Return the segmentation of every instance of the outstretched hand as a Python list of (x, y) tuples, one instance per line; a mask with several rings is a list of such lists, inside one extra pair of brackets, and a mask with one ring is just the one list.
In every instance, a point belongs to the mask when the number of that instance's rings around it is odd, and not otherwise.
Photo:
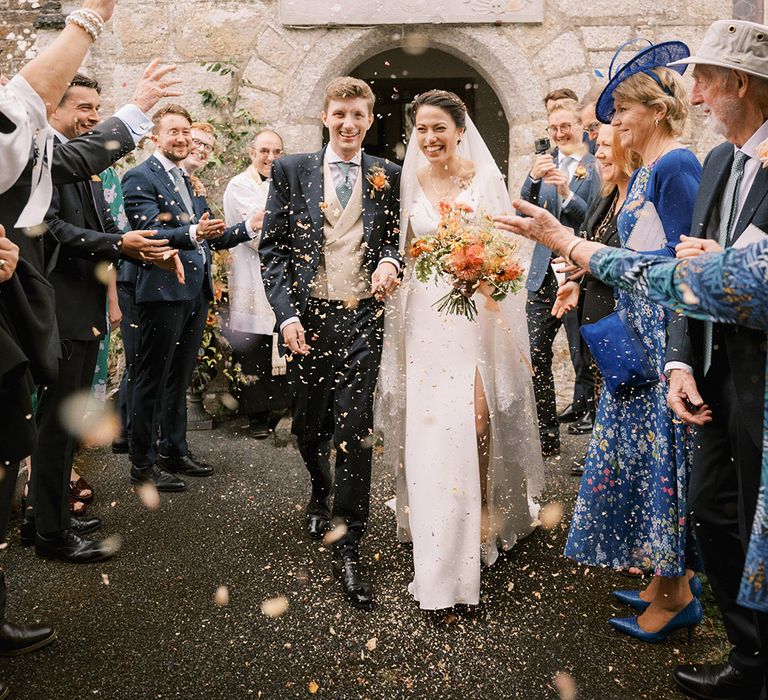
[(683, 422), (694, 425), (701, 426), (712, 421), (712, 411), (704, 402), (699, 392), (693, 375), (685, 369), (674, 369), (670, 372), (667, 402), (672, 410)]
[(137, 106), (144, 113), (150, 112), (160, 99), (179, 96), (183, 93), (172, 87), (181, 83), (181, 80), (173, 80), (165, 76), (176, 70), (176, 66), (172, 64), (168, 65), (160, 65), (160, 58), (154, 58), (145, 69), (135, 89), (131, 102)]
[(494, 217), (494, 222), (497, 228), (519, 235), (544, 245), (560, 253), (560, 248), (567, 246), (567, 242), (573, 238), (572, 234), (550, 213), (546, 210), (523, 200), (515, 200), (512, 204), (515, 209), (524, 215), (523, 217), (503, 215)]

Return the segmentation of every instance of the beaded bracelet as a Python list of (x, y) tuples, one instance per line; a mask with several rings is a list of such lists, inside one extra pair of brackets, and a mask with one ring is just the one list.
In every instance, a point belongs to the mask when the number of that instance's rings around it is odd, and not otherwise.
[(86, 9), (81, 9), (73, 12), (68, 15), (65, 20), (65, 24), (74, 24), (78, 26), (89, 34), (94, 42), (104, 28), (104, 20), (96, 13)]
[(572, 241), (568, 246), (563, 257), (569, 264), (575, 264), (571, 257), (574, 249), (581, 243), (585, 242), (585, 238), (576, 238), (576, 240)]

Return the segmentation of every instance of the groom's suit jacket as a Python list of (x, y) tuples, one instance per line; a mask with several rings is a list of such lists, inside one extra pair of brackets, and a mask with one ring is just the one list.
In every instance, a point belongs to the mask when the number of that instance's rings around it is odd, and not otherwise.
[[(731, 369), (731, 378), (742, 406), (741, 417), (756, 445), (761, 446), (763, 407), (766, 359), (765, 333), (744, 327), (727, 324), (715, 324), (713, 331), (713, 346), (722, 345)], [(734, 146), (727, 142), (718, 146), (710, 152), (704, 162), (700, 186), (692, 217), (691, 236), (717, 240), (720, 223), (720, 207), (724, 188), (729, 177), (734, 157)], [(682, 362), (692, 367), (699, 386), (703, 378), (704, 334), (705, 322), (679, 315), (669, 324), (666, 362)], [(732, 233), (732, 243), (736, 243), (751, 224), (768, 234), (768, 170), (760, 167)]]
[[(262, 262), (262, 275), (267, 295), (276, 315), (277, 329), (285, 321), (293, 317), (300, 318), (306, 309), (312, 283), (315, 278), (323, 251), (324, 237), (324, 214), (322, 206), (324, 195), (323, 163), (325, 148), (316, 153), (291, 155), (274, 162), (259, 251)], [(369, 277), (383, 258), (402, 260), (399, 250), (399, 217), (400, 167), (388, 161), (363, 153), (358, 178), (362, 178), (364, 238), (365, 250), (362, 264)], [(379, 191), (374, 190), (368, 179), (371, 168), (380, 166), (386, 174), (389, 187)]]
[[(213, 298), (211, 272), (211, 250), (226, 249), (250, 239), (244, 221), (228, 228), (221, 237), (210, 241), (202, 240), (196, 248), (189, 236), (191, 222), (175, 184), (158, 159), (152, 156), (138, 166), (126, 172), (122, 180), (125, 208), (130, 224), (134, 230), (158, 230), (157, 237), (169, 239), (169, 244), (178, 249), (185, 273), (185, 285), (179, 284), (174, 273), (165, 271), (155, 266), (143, 268), (130, 264), (121, 265), (119, 281), (130, 282), (135, 278), (135, 303), (181, 301), (195, 299), (202, 289), (208, 300)], [(207, 212), (213, 217), (204, 195), (196, 195), (190, 191), (196, 222)]]
[[(594, 199), (599, 196), (600, 180), (596, 169), (594, 156), (587, 152), (580, 161), (588, 173), (583, 177), (573, 176), (568, 184), (573, 196), (565, 207), (562, 206), (562, 199), (553, 185), (539, 181), (534, 182), (528, 174), (521, 190), (521, 198), (548, 210), (565, 226), (572, 228), (575, 233), (579, 232), (583, 224), (588, 209)], [(541, 287), (551, 263), (552, 253), (546, 246), (537, 243), (533, 254), (526, 284), (527, 291), (537, 292)], [(557, 148), (552, 154), (557, 159)]]

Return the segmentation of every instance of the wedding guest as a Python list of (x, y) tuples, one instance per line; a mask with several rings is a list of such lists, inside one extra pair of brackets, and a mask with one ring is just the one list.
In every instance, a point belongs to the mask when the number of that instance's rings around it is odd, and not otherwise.
[[(768, 267), (768, 238), (764, 237), (743, 247), (731, 246), (724, 252), (691, 257), (687, 254), (695, 245), (707, 247), (705, 241), (684, 237), (677, 250), (685, 255), (684, 259), (670, 260), (665, 257), (607, 248), (599, 243), (576, 238), (547, 212), (519, 200), (513, 205), (530, 218), (508, 217), (497, 219), (497, 225), (547, 245), (604, 281), (637, 295), (641, 295), (692, 318), (715, 323), (726, 323), (768, 331), (768, 288), (765, 271)], [(768, 591), (763, 573), (768, 569), (768, 506), (768, 393), (763, 404), (762, 464), (761, 487), (743, 571), (737, 571), (740, 581), (736, 604), (757, 613), (763, 620), (768, 610)], [(756, 665), (749, 669), (740, 670), (727, 663), (678, 667), (672, 675), (688, 696), (698, 698), (743, 698), (754, 700), (765, 698), (768, 687), (768, 667), (758, 652)], [(716, 55), (701, 50), (694, 58), (714, 61), (721, 48)], [(703, 405), (697, 416), (706, 418), (710, 409)], [(691, 682), (697, 674), (701, 683), (695, 686)], [(706, 38), (702, 49), (708, 48)]]
[[(249, 434), (258, 440), (268, 437), (289, 405), (285, 360), (278, 354), (274, 314), (266, 296), (261, 274), (261, 265), (258, 251), (259, 239), (233, 247), (228, 275), (229, 316), (225, 331), (232, 348), (234, 360), (242, 375), (233, 391), (238, 401), (238, 412), (249, 419)], [(248, 148), (251, 165), (228, 183), (223, 202), (226, 225), (233, 225), (255, 215), (263, 216), (269, 186), (272, 163), (283, 155), (283, 140), (274, 130), (263, 129), (254, 136)]]
[(190, 149), (189, 154), (183, 161), (182, 166), (191, 177), (195, 173), (206, 165), (214, 151), (215, 145), (215, 129), (209, 122), (193, 122), (191, 130), (191, 139), (192, 145)]
[[(765, 333), (740, 326), (713, 324), (679, 316), (670, 325), (666, 369), (670, 376), (669, 403), (681, 420), (698, 426), (689, 492), (689, 504), (707, 578), (724, 619), (731, 650), (723, 663), (678, 666), (673, 676), (680, 687), (693, 697), (757, 697), (761, 688), (760, 666), (768, 666), (768, 612), (757, 613), (738, 603), (739, 581), (755, 516), (760, 485), (761, 449), (764, 438), (762, 420), (766, 359)], [(742, 247), (768, 233), (768, 172), (765, 168), (764, 144), (768, 138), (768, 63), (764, 51), (768, 26), (733, 20), (722, 20), (712, 24), (696, 54), (684, 61), (694, 65), (691, 102), (707, 110), (707, 122), (725, 140), (706, 157), (691, 235), (696, 237), (678, 246), (678, 257), (690, 257), (731, 247)]]
[[(46, 283), (40, 274), (42, 258), (39, 239), (33, 239), (14, 228), (40, 224), (49, 205), (50, 193), (46, 183), (88, 179), (92, 166), (105, 167), (129, 150), (123, 141), (117, 150), (107, 150), (104, 145), (115, 136), (106, 130), (91, 136), (90, 143), (79, 142), (59, 153), (54, 153), (51, 161), (34, 171), (35, 158), (42, 158), (50, 135), (47, 129), (46, 116), (58, 103), (73, 75), (105, 22), (110, 19), (114, 9), (114, 0), (86, 0), (84, 7), (68, 16), (65, 27), (51, 44), (20, 70), (8, 86), (0, 86), (0, 157), (3, 163), (0, 176), (0, 375), (0, 462), (6, 478), (0, 479), (0, 539), (4, 540), (20, 461), (34, 449), (38, 433), (34, 421), (29, 420), (34, 377), (55, 371), (57, 339), (55, 335), (52, 297), (43, 295), (30, 315), (22, 310), (30, 310), (27, 294), (30, 284), (43, 291)], [(0, 650), (6, 654), (22, 654), (39, 649), (57, 638), (55, 630), (46, 625), (18, 626), (6, 619), (6, 583), (3, 575), (0, 579)], [(7, 697), (11, 689), (0, 680), (0, 697)]]
[[(558, 280), (552, 265), (552, 252), (542, 246), (535, 247), (526, 284), (528, 292), (527, 307), (529, 333), (542, 452), (545, 456), (558, 454), (560, 450), (559, 422), (575, 422), (578, 432), (589, 432), (592, 426), (594, 382), (589, 367), (583, 362), (577, 316), (572, 312), (559, 319), (550, 315), (558, 287)], [(521, 198), (545, 206), (555, 213), (563, 224), (579, 230), (583, 224), (588, 207), (599, 192), (600, 183), (593, 156), (582, 147), (582, 130), (576, 101), (567, 100), (554, 103), (548, 115), (548, 132), (556, 147), (552, 153), (536, 156), (531, 170), (522, 187)], [(554, 379), (552, 371), (553, 343), (557, 331), (563, 323), (566, 328), (571, 359), (577, 376), (571, 405), (558, 417), (556, 408)]]
[(135, 380), (131, 405), (131, 431), (130, 438), (131, 480), (135, 483), (151, 483), (160, 491), (182, 491), (187, 485), (178, 475), (205, 477), (213, 474), (213, 467), (197, 459), (190, 453), (186, 437), (186, 391), (191, 379), (213, 291), (211, 273), (211, 250), (231, 247), (254, 237), (259, 224), (253, 219), (226, 229), (223, 221), (212, 217), (205, 196), (194, 192), (188, 174), (182, 165), (193, 145), (191, 136), (192, 118), (182, 106), (169, 104), (154, 113), (152, 137), (157, 149), (151, 157), (125, 174), (122, 185), (129, 222), (136, 228), (152, 227), (179, 248), (185, 282), (165, 270), (137, 268), (134, 281), (139, 330), (134, 370)]
[[(686, 501), (690, 444), (686, 430), (666, 405), (667, 384), (660, 382), (651, 385), (635, 386), (622, 393), (602, 392), (593, 435), (564, 554), (583, 564), (606, 566), (621, 570), (652, 567), (656, 575), (645, 593), (648, 604), (640, 616), (609, 620), (617, 630), (646, 641), (660, 641), (680, 627), (692, 628), (702, 620), (702, 609), (689, 581), (692, 572), (686, 570), (686, 553), (689, 542)], [(678, 70), (663, 67), (672, 60), (690, 55), (687, 46), (680, 42), (666, 42), (641, 50), (617, 70), (598, 99), (596, 113), (602, 123), (612, 122), (624, 149), (638, 153), (644, 165), (632, 176), (626, 200), (617, 220), (622, 247), (640, 247), (657, 255), (672, 256), (681, 235), (689, 232), (702, 168), (695, 156), (678, 142), (687, 117), (686, 95)], [(643, 298), (620, 291), (616, 305), (626, 313), (627, 322), (643, 343), (642, 350), (660, 377), (663, 370), (669, 312)]]
[[(628, 191), (630, 177), (640, 164), (637, 154), (624, 150), (614, 128), (610, 125), (601, 124), (596, 141), (597, 145), (596, 158), (602, 182), (599, 198), (594, 201), (587, 214), (580, 235), (587, 240), (596, 240), (606, 245), (616, 247), (620, 246), (617, 221)], [(558, 289), (555, 303), (552, 310), (553, 315), (559, 318), (576, 308), (580, 325), (595, 323), (613, 311), (615, 306), (615, 299), (613, 290), (589, 274), (575, 267), (566, 271), (569, 275), (568, 281)], [(582, 355), (591, 367), (595, 381), (595, 403), (599, 404), (602, 382), (602, 377), (592, 360), (587, 346), (582, 342)], [(575, 476), (583, 475), (586, 458), (581, 458), (573, 464), (571, 472)]]
[(597, 147), (597, 139), (601, 124), (597, 119), (595, 111), (596, 103), (602, 88), (596, 85), (583, 99), (580, 104), (580, 118), (584, 129), (583, 140), (587, 146), (590, 153), (595, 154)]
[[(99, 349), (99, 336), (106, 333), (107, 288), (97, 277), (96, 265), (101, 262), (116, 264), (121, 255), (142, 261), (153, 252), (170, 250), (165, 239), (152, 238), (154, 231), (121, 232), (109, 215), (100, 179), (96, 178), (84, 184), (76, 183), (55, 187), (50, 208), (45, 220), (47, 228), (44, 238), (46, 269), (55, 293), (57, 323), (60, 337), (66, 348), (59, 362), (58, 380), (46, 385), (40, 395), (36, 417), (40, 432), (37, 448), (33, 453), (30, 492), (33, 511), (26, 510), (22, 538), (34, 543), (38, 555), (77, 563), (99, 561), (112, 555), (112, 549), (81, 537), (101, 526), (99, 518), (75, 519), (69, 512), (70, 478), (76, 438), (67, 428), (62, 413), (64, 403), (72, 394), (89, 389), (92, 383)], [(100, 88), (95, 80), (77, 73), (50, 120), (55, 136), (54, 148), (88, 132), (99, 123)], [(148, 129), (151, 121), (143, 114), (159, 100), (160, 93), (155, 86), (173, 67), (158, 67), (154, 61), (151, 81), (142, 80), (125, 114), (137, 124), (136, 130)]]

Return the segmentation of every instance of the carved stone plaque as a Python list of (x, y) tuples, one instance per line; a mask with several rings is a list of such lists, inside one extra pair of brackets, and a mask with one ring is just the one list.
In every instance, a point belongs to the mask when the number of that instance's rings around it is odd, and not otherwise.
[(435, 24), (488, 24), (542, 22), (544, 17), (544, 0), (279, 0), (279, 20), (286, 25), (332, 25)]

